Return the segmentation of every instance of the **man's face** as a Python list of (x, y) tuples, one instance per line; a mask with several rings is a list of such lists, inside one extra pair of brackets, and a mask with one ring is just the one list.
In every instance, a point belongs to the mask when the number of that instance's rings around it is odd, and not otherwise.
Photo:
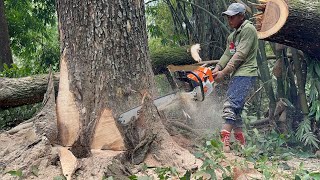
[(227, 16), (228, 20), (229, 26), (233, 28), (237, 28), (235, 29), (239, 28), (242, 23), (244, 18), (243, 14), (239, 13), (240, 14), (237, 14), (233, 16)]

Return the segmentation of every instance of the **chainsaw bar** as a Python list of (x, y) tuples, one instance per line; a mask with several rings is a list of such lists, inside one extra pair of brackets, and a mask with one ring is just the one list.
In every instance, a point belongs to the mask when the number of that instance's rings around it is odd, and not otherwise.
[[(137, 118), (138, 116), (139, 111), (142, 107), (141, 105), (121, 114), (118, 119), (117, 119), (119, 123), (124, 125), (129, 123), (133, 118)], [(177, 98), (177, 92), (174, 92), (169, 94), (158, 98), (154, 100), (154, 104), (159, 110), (163, 109), (167, 106), (174, 100)]]

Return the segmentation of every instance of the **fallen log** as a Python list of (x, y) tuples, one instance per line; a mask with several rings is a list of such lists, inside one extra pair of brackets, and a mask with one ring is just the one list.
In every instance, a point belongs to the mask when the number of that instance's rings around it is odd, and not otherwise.
[(194, 60), (189, 52), (187, 47), (163, 47), (163, 48), (152, 51), (150, 51), (150, 55), (152, 66), (153, 71), (155, 75), (165, 73), (167, 70), (167, 66), (172, 64), (173, 65), (186, 65), (196, 63), (196, 61)]
[[(38, 75), (20, 78), (0, 78), (0, 108), (3, 109), (10, 107), (14, 107), (28, 104), (32, 104), (37, 103), (42, 101), (46, 92), (48, 85), (48, 77), (47, 73), (42, 75)], [(58, 73), (53, 76), (54, 81), (54, 85), (55, 89), (58, 89), (59, 75)]]
[[(47, 88), (47, 83), (48, 75), (44, 74), (40, 75), (36, 75), (28, 77), (18, 78), (0, 78), (0, 109), (4, 109), (28, 104), (32, 104), (37, 103), (42, 101)], [(172, 50), (164, 50), (152, 53), (153, 71), (157, 74), (167, 73), (169, 67), (170, 71), (183, 70), (192, 70), (196, 68), (200, 65), (206, 64), (210, 64), (214, 65), (219, 61), (217, 60), (203, 61), (196, 64), (191, 64), (195, 62), (189, 54), (185, 48), (175, 48)], [(59, 81), (59, 73), (54, 73), (54, 86), (57, 94), (58, 87)], [(276, 56), (272, 55), (267, 57), (267, 59), (276, 59)], [(288, 55), (289, 59), (292, 55)]]
[(293, 47), (301, 50), (307, 53), (312, 56), (316, 57), (320, 57), (320, 51), (318, 50), (320, 46), (320, 32), (318, 28), (318, 24), (320, 23), (320, 2), (308, 0), (304, 1), (288, 0), (289, 1), (281, 0), (265, 0), (260, 3), (255, 5), (260, 11), (254, 16), (255, 20), (259, 38), (265, 40), (275, 42)]

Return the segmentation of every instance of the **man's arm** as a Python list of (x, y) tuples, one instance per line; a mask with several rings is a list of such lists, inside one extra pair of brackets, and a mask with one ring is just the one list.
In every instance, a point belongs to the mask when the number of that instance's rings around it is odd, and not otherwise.
[(238, 46), (236, 48), (236, 52), (232, 57), (223, 70), (224, 72), (224, 74), (229, 74), (235, 71), (246, 59), (250, 50), (251, 49), (254, 42), (256, 40), (254, 34), (256, 34), (256, 31), (253, 29), (248, 28), (243, 30), (240, 33), (240, 38)]

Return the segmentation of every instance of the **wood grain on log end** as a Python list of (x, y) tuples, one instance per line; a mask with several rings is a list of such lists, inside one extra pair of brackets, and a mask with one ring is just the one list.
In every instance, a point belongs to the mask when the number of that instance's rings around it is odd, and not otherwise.
[(108, 150), (121, 151), (126, 150), (125, 148), (124, 141), (116, 125), (115, 120), (112, 115), (112, 111), (107, 109), (105, 109), (97, 123), (91, 146), (91, 149), (101, 149)]
[(75, 103), (75, 99), (73, 94), (69, 89), (68, 71), (65, 56), (65, 50), (64, 52), (61, 59), (60, 71), (60, 75), (59, 90), (57, 100), (57, 115), (58, 129), (60, 137), (61, 144), (64, 146), (71, 146), (77, 138), (80, 124), (79, 123), (79, 111)]
[[(258, 35), (259, 39), (264, 39), (277, 33), (284, 25), (285, 24), (289, 14), (289, 9), (287, 3), (283, 0), (268, 0), (266, 6), (265, 10), (263, 14), (263, 18), (257, 18), (255, 23), (259, 25), (259, 27), (257, 27), (258, 31)], [(261, 28), (260, 26), (261, 23)]]

